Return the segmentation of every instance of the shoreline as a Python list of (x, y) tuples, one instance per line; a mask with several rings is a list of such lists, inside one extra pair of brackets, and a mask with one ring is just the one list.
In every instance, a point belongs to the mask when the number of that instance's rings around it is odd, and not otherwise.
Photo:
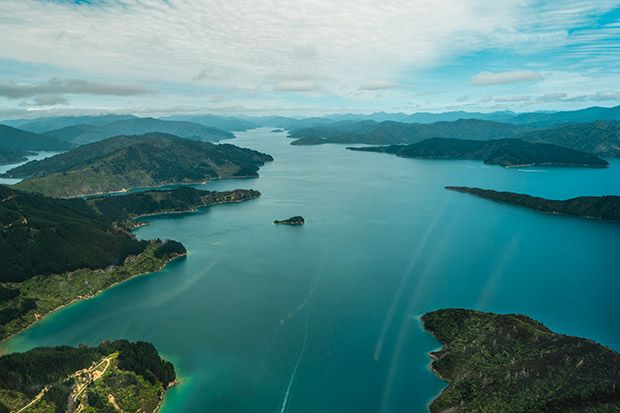
[[(129, 218), (133, 220), (162, 215), (173, 215), (177, 214), (198, 213), (201, 209), (213, 206), (234, 203), (239, 203), (259, 198), (261, 195), (262, 194), (248, 198), (236, 200), (224, 201), (217, 202), (209, 204), (203, 204), (190, 209), (175, 211), (163, 211), (132, 216)], [(137, 223), (142, 224), (134, 227), (131, 229), (139, 228), (150, 224), (147, 222)], [(221, 192), (226, 192), (224, 191), (218, 191)]]
[(173, 186), (180, 187), (198, 185), (205, 185), (213, 181), (216, 181), (230, 179), (246, 179), (259, 178), (258, 174), (254, 175), (235, 176), (227, 177), (217, 177), (202, 181), (182, 182), (184, 183), (174, 182), (164, 183), (152, 186), (135, 186), (127, 188), (122, 188), (118, 190), (91, 193), (79, 195), (61, 196), (44, 195), (60, 199), (91, 198), (95, 198), (109, 196), (115, 196), (130, 193), (130, 191), (140, 192), (144, 192), (152, 190), (156, 190), (168, 186)]
[[(186, 252), (182, 254), (177, 254), (166, 261), (158, 268), (156, 270), (132, 275), (125, 279), (114, 283), (92, 294), (77, 297), (69, 302), (61, 305), (37, 317), (36, 314), (34, 320), (22, 329), (0, 340), (0, 347), (12, 339), (26, 331), (37, 323), (41, 321), (60, 310), (75, 304), (81, 301), (85, 301), (96, 297), (112, 288), (132, 279), (142, 276), (145, 276), (162, 270), (170, 263), (177, 259), (188, 256)], [(0, 356), (12, 353), (10, 352), (3, 352), (0, 348)], [(81, 269), (75, 270), (80, 271)]]

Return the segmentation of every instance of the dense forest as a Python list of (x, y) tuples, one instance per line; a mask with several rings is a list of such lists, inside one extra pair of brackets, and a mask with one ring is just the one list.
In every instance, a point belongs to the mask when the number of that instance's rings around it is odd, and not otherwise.
[(17, 150), (5, 148), (0, 146), (0, 164), (9, 164), (14, 163), (23, 162), (27, 160), (26, 156), (32, 153), (31, 152), (22, 150)]
[(257, 176), (258, 168), (272, 159), (270, 155), (228, 144), (215, 144), (179, 138), (157, 132), (138, 136), (121, 136), (82, 146), (68, 152), (42, 160), (31, 162), (11, 170), (4, 176), (11, 177), (28, 177), (15, 186), (21, 189), (38, 192), (48, 195), (65, 197), (119, 191), (127, 188), (201, 182), (216, 178)]
[(0, 231), (0, 282), (22, 281), (35, 275), (67, 272), (80, 268), (101, 268), (122, 263), (127, 256), (137, 254), (143, 251), (147, 245), (147, 241), (139, 241), (129, 234), (113, 226), (111, 220), (95, 211), (86, 201), (80, 199), (62, 200), (20, 191), (4, 186), (0, 186), (0, 222), (4, 223)]
[(347, 149), (359, 151), (380, 152), (394, 154), (400, 157), (432, 159), (463, 159), (480, 160), (487, 164), (499, 165), (506, 167), (532, 165), (576, 166), (599, 167), (608, 166), (608, 162), (593, 155), (556, 145), (541, 143), (532, 143), (517, 139), (503, 139), (480, 141), (474, 140), (434, 138), (408, 145), (395, 145), (372, 147), (351, 147)]
[(431, 353), (433, 370), (441, 377), (449, 381), (449, 385), (430, 405), (430, 412), (480, 413), (485, 412), (521, 413), (530, 412), (561, 413), (603, 413), (620, 411), (620, 354), (589, 340), (554, 333), (538, 322), (522, 315), (501, 315), (461, 309), (444, 309), (425, 314), (422, 318), (423, 325), (443, 344), (443, 349)]
[(620, 196), (585, 196), (573, 198), (565, 200), (552, 200), (528, 195), (509, 192), (501, 192), (492, 190), (477, 188), (448, 186), (446, 189), (466, 193), (487, 199), (548, 213), (567, 215), (581, 217), (609, 220), (620, 220)]

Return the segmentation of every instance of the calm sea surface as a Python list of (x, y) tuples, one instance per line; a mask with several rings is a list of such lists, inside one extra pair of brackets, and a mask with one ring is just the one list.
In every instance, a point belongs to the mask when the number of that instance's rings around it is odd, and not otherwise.
[[(614, 160), (609, 169), (508, 169), (467, 161), (432, 161), (403, 159), (384, 154), (346, 151), (341, 145), (291, 146), (284, 135), (261, 129), (242, 133), (234, 143), (272, 154), (276, 160), (262, 168), (258, 179), (220, 181), (199, 187), (212, 190), (251, 188), (262, 191), (262, 197), (245, 203), (215, 206), (198, 213), (150, 218), (151, 225), (137, 230), (139, 238), (172, 238), (184, 242), (190, 254), (157, 273), (135, 278), (96, 297), (61, 310), (5, 344), (3, 350), (25, 350), (35, 346), (80, 343), (95, 344), (106, 339), (126, 338), (153, 342), (163, 354), (174, 362), (183, 381), (167, 394), (162, 412), (293, 412), (425, 412), (427, 404), (445, 385), (429, 371), (427, 353), (439, 344), (421, 329), (418, 317), (426, 311), (450, 306), (529, 314), (559, 332), (588, 337), (620, 351), (620, 224), (541, 214), (444, 190), (444, 185), (465, 185), (527, 193), (553, 198), (620, 193), (620, 162)], [(303, 227), (275, 226), (271, 221), (302, 214), (307, 220)]]

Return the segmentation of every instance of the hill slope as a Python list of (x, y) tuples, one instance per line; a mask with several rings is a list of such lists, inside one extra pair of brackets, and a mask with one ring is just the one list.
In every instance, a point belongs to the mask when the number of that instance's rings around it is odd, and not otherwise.
[(500, 165), (506, 167), (538, 165), (569, 166), (606, 167), (608, 162), (593, 155), (556, 145), (541, 143), (531, 143), (518, 139), (503, 139), (483, 141), (456, 139), (433, 138), (409, 145), (394, 145), (374, 147), (347, 148), (351, 150), (390, 153), (401, 157), (431, 159), (464, 159), (481, 160), (488, 164)]
[(20, 150), (35, 151), (39, 150), (43, 151), (47, 150), (52, 151), (66, 150), (71, 148), (74, 145), (54, 137), (32, 133), (6, 125), (0, 124), (0, 147), (12, 150)]
[(549, 129), (539, 130), (528, 133), (522, 136), (522, 139), (532, 142), (541, 142), (559, 145), (605, 157), (620, 157), (620, 121), (597, 121), (589, 123), (571, 124)]
[(607, 220), (620, 220), (620, 196), (586, 196), (573, 198), (565, 200), (552, 200), (528, 195), (509, 192), (502, 192), (478, 188), (460, 187), (455, 187), (449, 186), (445, 189), (466, 193), (486, 199), (509, 204), (548, 213)]
[(14, 163), (23, 162), (27, 160), (26, 156), (31, 152), (22, 150), (14, 150), (0, 147), (0, 165), (5, 164), (10, 164)]
[(183, 139), (170, 135), (156, 133), (137, 136), (121, 136), (79, 147), (71, 151), (39, 161), (29, 163), (9, 171), (5, 176), (14, 177), (30, 177), (16, 185), (17, 188), (49, 195), (65, 197), (117, 191), (134, 187), (146, 187), (167, 184), (196, 183), (218, 178), (258, 176), (257, 171), (265, 162), (273, 160), (270, 156), (259, 152), (226, 144), (214, 144)]
[(146, 242), (137, 240), (120, 230), (115, 230), (110, 220), (94, 211), (85, 201), (78, 199), (60, 200), (20, 191), (4, 186), (0, 186), (0, 221), (2, 225), (0, 232), (0, 282), (13, 281), (22, 281), (35, 275), (67, 272), (80, 268), (101, 268), (122, 263), (127, 256), (138, 254), (146, 248)]
[(444, 344), (442, 349), (431, 353), (433, 370), (442, 378), (449, 381), (449, 385), (430, 405), (431, 413), (449, 412), (458, 413), (527, 413), (534, 412), (557, 413), (603, 413), (620, 411), (620, 354), (589, 340), (554, 333), (537, 321), (522, 315), (501, 315), (461, 309), (444, 309), (422, 315), (423, 326)]

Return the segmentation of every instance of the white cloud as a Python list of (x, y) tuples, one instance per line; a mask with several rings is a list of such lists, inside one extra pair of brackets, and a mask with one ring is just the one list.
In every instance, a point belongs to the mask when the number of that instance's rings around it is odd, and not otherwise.
[(293, 92), (311, 92), (319, 90), (319, 86), (315, 83), (311, 81), (305, 80), (290, 80), (286, 81), (280, 82), (273, 86), (272, 90), (278, 91)]
[(497, 85), (529, 81), (543, 80), (543, 75), (539, 72), (524, 70), (520, 71), (494, 72), (484, 71), (474, 75), (471, 79), (472, 84), (479, 86), (486, 86)]
[(40, 95), (77, 94), (103, 95), (120, 96), (127, 96), (144, 95), (152, 92), (146, 88), (138, 85), (124, 84), (117, 84), (94, 82), (81, 79), (71, 79), (65, 80), (57, 78), (53, 78), (43, 83), (33, 84), (21, 84), (10, 81), (0, 81), (0, 97), (4, 97), (10, 99), (29, 97)]
[[(398, 88), (385, 93), (383, 101), (411, 107), (425, 103), (416, 81), (416, 102), (409, 104), (412, 78), (465, 54), (490, 49), (523, 54), (570, 45), (579, 53), (588, 53), (594, 34), (583, 31), (578, 40), (569, 29), (591, 23), (603, 12), (620, 4), (618, 0), (583, 1), (485, 0), (340, 0), (232, 0), (225, 2), (217, 0), (127, 0), (99, 1), (77, 5), (71, 1), (21, 0), (2, 2), (0, 59), (42, 67), (47, 76), (34, 80), (26, 74), (7, 79), (16, 82), (26, 79), (44, 84), (49, 76), (94, 79), (110, 85), (153, 85), (162, 93), (155, 97), (131, 92), (105, 95), (118, 97), (100, 104), (146, 106), (187, 104), (180, 98), (182, 94), (197, 107), (209, 108), (209, 94), (227, 94), (230, 107), (279, 108), (300, 103), (282, 100), (287, 93), (303, 93), (341, 99), (343, 106), (360, 101), (372, 109), (385, 109), (369, 98), (370, 92)], [(473, 84), (504, 84), (515, 81), (541, 80), (539, 72), (519, 71), (479, 74)], [(471, 94), (469, 90), (449, 90), (460, 95)], [(71, 98), (72, 103), (85, 100), (81, 94)], [(546, 89), (519, 93), (544, 94)], [(615, 26), (611, 23), (605, 32), (612, 35)], [(52, 94), (79, 93), (66, 91), (46, 92)], [(400, 90), (399, 101), (392, 100)], [(29, 92), (31, 98), (42, 93)], [(445, 101), (454, 102), (454, 95)]]
[(498, 97), (494, 99), (495, 102), (500, 103), (509, 103), (526, 102), (530, 101), (531, 97), (529, 96), (509, 96), (505, 97)]
[(369, 81), (361, 85), (360, 85), (359, 89), (365, 91), (375, 91), (393, 89), (399, 88), (397, 84), (393, 82), (382, 80), (372, 80), (374, 81)]

